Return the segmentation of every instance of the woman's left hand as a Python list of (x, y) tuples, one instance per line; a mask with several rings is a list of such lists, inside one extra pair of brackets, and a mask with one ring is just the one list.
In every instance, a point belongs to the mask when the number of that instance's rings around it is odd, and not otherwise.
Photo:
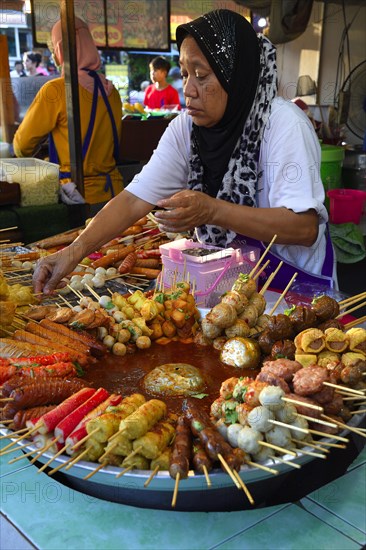
[(159, 222), (160, 230), (173, 233), (177, 233), (187, 231), (204, 224), (213, 223), (215, 209), (217, 208), (217, 200), (201, 192), (188, 190), (184, 190), (173, 195), (169, 198), (158, 201), (157, 206), (167, 210), (160, 210), (155, 213), (155, 216)]

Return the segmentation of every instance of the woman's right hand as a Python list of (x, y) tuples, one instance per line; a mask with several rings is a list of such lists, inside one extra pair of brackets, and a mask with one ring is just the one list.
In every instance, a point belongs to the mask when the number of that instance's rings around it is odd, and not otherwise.
[(74, 245), (71, 245), (53, 254), (44, 257), (37, 262), (33, 277), (33, 286), (35, 294), (50, 294), (57, 288), (64, 285), (59, 285), (62, 278), (71, 273), (80, 260)]

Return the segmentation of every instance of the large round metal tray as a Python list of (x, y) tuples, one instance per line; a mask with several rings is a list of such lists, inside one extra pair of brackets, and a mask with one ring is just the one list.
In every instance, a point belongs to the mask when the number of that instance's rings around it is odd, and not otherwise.
[[(305, 455), (301, 453), (295, 458), (289, 455), (282, 456), (288, 464), (268, 460), (265, 465), (280, 472), (275, 475), (257, 468), (243, 466), (240, 472), (240, 476), (248, 488), (255, 502), (254, 505), (250, 504), (243, 491), (237, 489), (229, 475), (221, 470), (210, 471), (211, 487), (207, 486), (205, 476), (193, 474), (180, 482), (178, 494), (174, 509), (181, 511), (228, 511), (250, 509), (254, 507), (271, 506), (282, 503), (295, 501), (344, 474), (349, 466), (361, 451), (365, 443), (365, 438), (349, 430), (344, 430), (340, 435), (349, 439), (346, 448), (331, 448), (326, 460)], [(158, 472), (146, 488), (145, 485), (152, 471), (133, 470), (116, 479), (116, 475), (122, 472), (120, 467), (107, 466), (96, 473), (88, 480), (83, 479), (97, 468), (97, 464), (84, 461), (80, 461), (68, 470), (64, 468), (55, 473), (52, 477), (64, 485), (88, 495), (110, 501), (146, 508), (171, 510), (175, 482), (166, 471)], [(365, 425), (366, 414), (354, 415), (348, 426), (353, 427), (361, 427)], [(70, 457), (62, 455), (53, 460), (46, 472), (67, 461)], [(48, 461), (53, 455), (46, 451), (35, 464), (40, 467)], [(30, 442), (28, 447), (22, 448), (23, 452), (38, 451)], [(319, 440), (325, 442), (336, 442), (330, 436)], [(293, 462), (301, 465), (301, 469), (296, 469), (291, 466)], [(5, 429), (0, 429), (3, 435), (12, 433)], [(21, 440), (18, 445), (24, 445), (25, 441)], [(315, 451), (305, 446), (304, 450)]]

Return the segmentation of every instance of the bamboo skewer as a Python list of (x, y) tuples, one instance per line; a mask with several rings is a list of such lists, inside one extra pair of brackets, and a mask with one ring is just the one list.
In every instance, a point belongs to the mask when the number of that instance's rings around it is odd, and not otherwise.
[[(299, 427), (289, 424), (275, 420), (269, 419), (268, 422), (274, 425), (275, 425), (287, 428), (293, 430), (308, 434), (309, 433), (308, 429)], [(301, 416), (303, 415), (298, 415)]]
[(286, 402), (297, 405), (296, 404), (304, 406), (308, 408), (309, 408), (323, 412), (323, 407), (317, 405), (305, 403), (302, 402), (291, 398), (283, 397), (281, 399)]
[(308, 446), (317, 450), (319, 450), (322, 452), (328, 453), (330, 452), (329, 450), (324, 448), (319, 445), (305, 441), (292, 438), (291, 441), (294, 442), (299, 445), (301, 444), (303, 446)]
[(264, 441), (258, 441), (258, 444), (272, 449), (284, 454), (288, 454), (293, 456), (295, 457), (297, 456), (296, 452), (293, 451)]
[(35, 426), (33, 429), (29, 430), (24, 434), (17, 438), (12, 442), (3, 448), (1, 452), (0, 453), (7, 449), (14, 445), (15, 445), (20, 441), (21, 441), (30, 435), (34, 432), (38, 430), (39, 426)]
[[(20, 434), (23, 432), (27, 432), (28, 430), (28, 428), (22, 428), (22, 429), (12, 432), (9, 433), (0, 437), (0, 440), (13, 437), (15, 435)], [(12, 419), (9, 421), (11, 422), (14, 420)], [(6, 422), (8, 421), (2, 421), (2, 423)]]
[(273, 462), (277, 461), (283, 464), (287, 465), (296, 469), (301, 469), (301, 465), (296, 463), (292, 461), (288, 461), (284, 459), (274, 455), (269, 455), (269, 458), (274, 461)]
[(244, 482), (240, 476), (240, 474), (235, 470), (233, 470), (234, 475), (249, 501), (252, 506), (253, 504), (254, 506), (255, 502), (249, 490)]
[(366, 297), (366, 292), (362, 292), (356, 295), (349, 297), (338, 302), (340, 306), (341, 306), (355, 300), (356, 298), (358, 299), (362, 299), (365, 295)]
[[(347, 443), (349, 442), (349, 439), (346, 438), (342, 436), (340, 436), (333, 434), (326, 434), (323, 432), (317, 430), (309, 429), (309, 433), (323, 437), (328, 437), (331, 439), (333, 439)], [(322, 441), (322, 445), (327, 445), (326, 443)]]
[(78, 448), (97, 432), (101, 430), (97, 427), (83, 438), (73, 445), (71, 448), (72, 451), (76, 450)]
[(211, 485), (211, 482), (208, 471), (206, 465), (204, 465), (202, 466), (206, 481), (208, 487), (212, 486)]
[(279, 471), (255, 462), (248, 460), (245, 463), (255, 468), (257, 468), (272, 474), (275, 475), (276, 475), (280, 472)]
[(363, 414), (366, 413), (366, 409), (362, 409), (358, 410), (350, 412), (351, 415), (359, 414)]
[(13, 226), (9, 227), (0, 229), (0, 233), (1, 232), (12, 230), (18, 229), (18, 226)]
[(70, 286), (72, 285), (67, 284), (67, 289), (68, 287), (70, 291), (76, 295), (79, 299), (83, 298), (83, 296), (80, 292), (76, 290), (72, 287)]
[(337, 316), (336, 319), (338, 319), (353, 312), (362, 307), (366, 306), (366, 301), (363, 302), (355, 306), (349, 310), (345, 311), (344, 311)]
[(72, 458), (71, 462), (69, 462), (65, 468), (67, 470), (68, 470), (78, 462), (87, 454), (89, 450), (87, 449), (86, 449), (83, 451), (75, 457)]
[(128, 456), (125, 457), (126, 462), (128, 460), (137, 454), (141, 451), (143, 447), (141, 446), (131, 452)]
[(324, 418), (332, 420), (337, 426), (342, 428), (347, 429), (352, 432), (355, 433), (360, 436), (366, 438), (366, 433), (364, 432), (359, 429), (355, 428), (343, 423), (330, 418), (326, 415), (322, 415)]
[(263, 295), (265, 295), (264, 294), (272, 282), (274, 278), (275, 277), (282, 266), (283, 265), (283, 261), (281, 261), (275, 270), (275, 271), (270, 274), (267, 280), (261, 289), (259, 293)]
[(253, 280), (257, 280), (261, 274), (266, 268), (270, 264), (270, 260), (267, 260), (263, 266), (261, 268), (252, 278)]
[(351, 299), (346, 303), (341, 304), (339, 303), (339, 310), (348, 309), (346, 308), (355, 304), (366, 297), (366, 292), (363, 293), (359, 294), (359, 295), (354, 297)]
[(145, 481), (144, 485), (145, 489), (151, 482), (154, 477), (155, 477), (159, 470), (159, 465), (157, 465), (153, 471), (151, 473), (148, 479)]
[(316, 418), (301, 414), (298, 415), (298, 416), (312, 422), (318, 423), (329, 427), (336, 428), (337, 428), (337, 425), (335, 423), (322, 420), (318, 418)]
[(271, 317), (278, 306), (285, 296), (287, 292), (295, 280), (298, 274), (297, 271), (292, 277), (291, 279), (282, 293), (272, 308), (269, 313), (269, 314)]
[(83, 479), (86, 480), (90, 479), (93, 476), (103, 468), (106, 466), (107, 466), (107, 462), (102, 462), (100, 465), (91, 472), (84, 477)]
[(15, 458), (9, 461), (8, 464), (12, 464), (30, 456), (36, 453), (38, 454), (39, 450), (40, 449), (34, 449), (34, 450), (27, 452), (29, 453), (22, 454), (22, 455)]
[(276, 239), (277, 237), (276, 233), (259, 259), (257, 263), (253, 268), (251, 272), (249, 273), (249, 277), (252, 278), (254, 274), (265, 257), (269, 251), (272, 245)]
[(59, 465), (48, 472), (48, 475), (52, 475), (61, 469), (65, 467), (73, 461), (75, 457), (71, 456), (68, 460), (63, 463), (59, 464)]
[(59, 440), (61, 436), (59, 436), (55, 438), (52, 438), (50, 442), (41, 449), (37, 454), (30, 462), (32, 464), (34, 464), (42, 455), (45, 452), (53, 446)]
[(307, 456), (311, 456), (319, 458), (326, 459), (327, 457), (326, 455), (310, 451), (306, 451), (302, 449), (298, 449), (300, 453), (305, 455)]
[(344, 326), (345, 329), (348, 330), (353, 327), (366, 321), (366, 315), (365, 315), (350, 322), (345, 325)]
[(337, 389), (341, 390), (346, 393), (350, 394), (354, 394), (359, 395), (365, 397), (365, 392), (362, 390), (358, 390), (344, 386), (335, 384), (328, 382), (323, 382), (323, 386), (324, 385)]
[(180, 479), (180, 472), (178, 472), (176, 477), (175, 479), (175, 483), (172, 500), (171, 505), (172, 508), (175, 508), (177, 499), (178, 492)]
[(29, 447), (29, 443), (27, 443), (20, 446), (11, 448), (8, 448), (8, 450), (4, 451), (1, 452), (1, 456), (12, 453), (18, 450), (20, 450), (26, 447)]
[(46, 469), (56, 458), (62, 454), (68, 449), (69, 445), (66, 445), (63, 447), (52, 457), (40, 468), (39, 469), (37, 473), (40, 473)]
[(232, 470), (230, 468), (223, 456), (220, 453), (217, 455), (222, 465), (231, 478), (238, 489), (242, 488), (241, 487), (238, 481), (235, 477)]
[(120, 478), (121, 477), (126, 473), (132, 470), (133, 468), (134, 467), (130, 466), (128, 467), (127, 467), (119, 473), (116, 475), (116, 479)]
[(86, 289), (92, 294), (97, 301), (101, 300), (100, 299), (100, 296), (87, 284), (85, 284)]

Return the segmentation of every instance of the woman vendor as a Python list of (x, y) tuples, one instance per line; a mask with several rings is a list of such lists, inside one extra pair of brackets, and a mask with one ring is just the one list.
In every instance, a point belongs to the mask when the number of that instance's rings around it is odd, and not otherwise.
[[(75, 24), (82, 144), (85, 200), (93, 206), (92, 211), (96, 212), (100, 206), (123, 190), (122, 178), (116, 166), (119, 150), (119, 142), (121, 131), (122, 108), (119, 94), (112, 84), (99, 72), (101, 65), (100, 57), (87, 25), (81, 19), (75, 18)], [(14, 137), (14, 152), (17, 157), (32, 156), (42, 140), (49, 134), (50, 144), (50, 161), (60, 164), (61, 195), (66, 203), (82, 202), (82, 198), (78, 193), (75, 185), (71, 180), (67, 112), (61, 23), (59, 20), (53, 27), (51, 36), (56, 64), (61, 66), (61, 77), (48, 82), (40, 89), (28, 110), (24, 119)]]
[(274, 46), (263, 36), (256, 34), (250, 24), (239, 14), (225, 9), (211, 12), (177, 28), (177, 41), (180, 51), (180, 63), (187, 109), (171, 122), (149, 162), (124, 191), (108, 204), (69, 247), (39, 262), (34, 275), (35, 292), (51, 292), (76, 263), (150, 211), (155, 204), (162, 209), (155, 213), (163, 229), (169, 232), (194, 230), (196, 238), (203, 243), (224, 247), (255, 239), (255, 243), (268, 242), (277, 234), (272, 261), (283, 259), (290, 270), (295, 270), (302, 276), (331, 286), (333, 263), (326, 237), (327, 212), (323, 204), (324, 191), (319, 172), (320, 160), (320, 147), (311, 123), (297, 106), (277, 96), (277, 76)]

